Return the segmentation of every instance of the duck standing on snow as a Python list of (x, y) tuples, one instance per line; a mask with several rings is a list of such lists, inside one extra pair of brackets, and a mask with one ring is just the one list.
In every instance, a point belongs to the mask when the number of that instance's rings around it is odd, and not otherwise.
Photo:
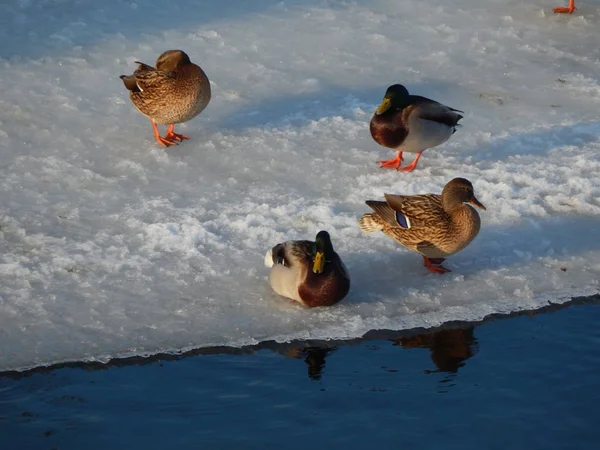
[(554, 14), (555, 13), (566, 13), (571, 14), (577, 9), (574, 4), (574, 0), (569, 0), (569, 4), (568, 7), (557, 7), (553, 9)]
[[(133, 74), (128, 76), (124, 75), (120, 77), (123, 81), (125, 86), (130, 92), (130, 98), (134, 106), (151, 121), (156, 139), (165, 148), (190, 137), (174, 132), (174, 124), (189, 121), (202, 112), (208, 104), (211, 98), (211, 92), (209, 80), (203, 70), (197, 65), (192, 63), (188, 55), (180, 50), (170, 50), (161, 54), (157, 59), (155, 68), (140, 62), (135, 62), (140, 65)], [(160, 136), (157, 124), (168, 124), (165, 137)]]
[(446, 184), (441, 195), (429, 194), (408, 196), (384, 194), (386, 201), (367, 201), (366, 204), (373, 209), (373, 213), (364, 214), (359, 221), (360, 228), (367, 233), (381, 230), (387, 235), (409, 249), (422, 255), (427, 269), (440, 274), (451, 271), (441, 265), (446, 257), (464, 249), (477, 235), (480, 228), (480, 218), (476, 210), (465, 203), (470, 203), (485, 210), (485, 206), (476, 199), (471, 182), (463, 178), (455, 178)]
[(272, 268), (269, 275), (269, 282), (274, 291), (280, 295), (296, 301), (307, 307), (328, 306), (335, 304), (344, 298), (350, 289), (350, 279), (347, 271), (339, 255), (334, 251), (328, 231), (321, 231), (317, 234), (314, 242), (306, 240), (288, 241), (276, 245), (265, 255), (265, 265)]
[[(456, 130), (455, 127), (463, 116), (458, 113), (464, 112), (454, 109), (427, 98), (410, 94), (404, 86), (397, 84), (389, 87), (386, 92), (383, 100), (370, 121), (370, 131), (373, 138), (377, 143), (385, 147), (399, 150), (397, 156), (391, 160), (379, 161), (382, 168), (393, 168), (399, 171), (410, 171), (414, 170), (423, 151), (441, 144), (448, 140)], [(401, 167), (403, 152), (417, 153), (413, 162), (409, 166)]]

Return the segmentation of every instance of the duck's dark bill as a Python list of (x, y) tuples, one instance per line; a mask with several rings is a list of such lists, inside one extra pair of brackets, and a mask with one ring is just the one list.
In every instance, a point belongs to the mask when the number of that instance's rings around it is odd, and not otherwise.
[(482, 203), (477, 200), (477, 198), (473, 197), (470, 202), (471, 203), (481, 209), (486, 210), (486, 208)]

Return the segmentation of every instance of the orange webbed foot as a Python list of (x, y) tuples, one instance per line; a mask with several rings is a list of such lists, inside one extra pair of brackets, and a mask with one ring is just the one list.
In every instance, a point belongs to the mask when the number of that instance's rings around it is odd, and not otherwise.
[(177, 145), (177, 142), (170, 140), (168, 136), (162, 137), (159, 132), (157, 125), (153, 122), (152, 123), (154, 135), (154, 136), (157, 142), (163, 146), (166, 147)]
[(561, 7), (557, 7), (553, 9), (554, 14), (555, 13), (560, 13), (571, 14), (578, 8)]
[(171, 140), (166, 137), (163, 137), (159, 136), (157, 137), (156, 138), (157, 142), (161, 144), (162, 146), (167, 147), (177, 145), (177, 142)]
[(174, 132), (174, 124), (170, 124), (166, 132), (165, 139), (172, 141), (176, 141), (180, 142), (184, 140), (190, 140), (189, 136), (183, 135), (184, 134), (179, 134)]
[(397, 155), (395, 158), (387, 160), (381, 160), (376, 162), (380, 164), (380, 168), (392, 168), (398, 170), (399, 170), (401, 164), (404, 159), (402, 156), (402, 151), (398, 151)]
[(416, 156), (412, 163), (410, 165), (403, 167), (399, 167), (395, 170), (399, 171), (406, 172), (411, 172), (416, 168), (417, 164), (422, 152), (418, 152)]
[(571, 14), (577, 9), (574, 4), (574, 0), (570, 0), (569, 3), (568, 7), (557, 7), (553, 9), (553, 12), (556, 13)]
[(451, 271), (441, 265), (445, 259), (443, 258), (428, 258), (423, 255), (424, 262), (424, 266), (429, 270), (435, 273), (443, 274)]

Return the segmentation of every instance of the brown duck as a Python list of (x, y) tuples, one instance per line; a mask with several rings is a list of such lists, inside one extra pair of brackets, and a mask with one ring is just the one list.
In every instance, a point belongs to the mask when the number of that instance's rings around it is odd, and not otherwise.
[(465, 248), (478, 234), (480, 227), (480, 217), (476, 210), (465, 203), (470, 203), (485, 210), (485, 206), (475, 197), (471, 182), (463, 178), (455, 178), (446, 184), (441, 195), (429, 194), (408, 196), (384, 194), (386, 201), (367, 201), (366, 204), (373, 209), (373, 213), (364, 214), (359, 221), (360, 228), (367, 233), (380, 230), (407, 248), (422, 255), (427, 269), (440, 274), (451, 271), (441, 265), (445, 258)]
[(296, 301), (307, 307), (328, 306), (335, 304), (344, 298), (350, 289), (350, 279), (347, 271), (339, 255), (334, 251), (328, 231), (321, 231), (317, 234), (314, 242), (306, 240), (288, 241), (275, 245), (265, 256), (265, 265), (271, 268), (269, 276), (269, 282), (274, 291), (280, 295)]
[[(189, 121), (202, 112), (208, 104), (211, 98), (211, 90), (209, 81), (203, 70), (197, 65), (191, 62), (189, 56), (181, 50), (170, 50), (161, 54), (157, 59), (155, 68), (140, 62), (138, 68), (132, 75), (119, 77), (123, 80), (125, 86), (130, 92), (130, 98), (134, 106), (151, 121), (156, 139), (162, 146), (170, 146), (190, 137), (174, 132), (174, 124)], [(165, 137), (160, 136), (157, 124), (168, 124)]]
[[(388, 87), (382, 102), (375, 112), (370, 122), (370, 131), (373, 138), (380, 145), (397, 150), (397, 156), (391, 160), (379, 161), (381, 168), (393, 168), (399, 171), (410, 171), (414, 170), (423, 151), (429, 148), (435, 147), (447, 141), (456, 130), (456, 126), (463, 116), (459, 113), (464, 112), (449, 107), (427, 98), (410, 94), (404, 86), (398, 84)], [(402, 152), (417, 153), (416, 157), (410, 165), (401, 168)]]

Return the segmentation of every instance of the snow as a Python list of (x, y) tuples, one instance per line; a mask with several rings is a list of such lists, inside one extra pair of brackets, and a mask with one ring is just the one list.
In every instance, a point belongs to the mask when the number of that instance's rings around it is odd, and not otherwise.
[[(600, 47), (600, 0), (580, 0), (573, 16), (554, 16), (550, 10), (565, 0), (498, 0), (240, 1), (186, 0), (167, 5), (157, 0), (85, 2), (77, 0), (6, 0), (0, 7), (0, 371), (68, 361), (94, 360), (220, 345), (239, 346), (267, 340), (354, 338), (370, 330), (436, 326), (448, 320), (478, 320), (489, 314), (531, 309), (599, 291), (600, 267)], [(441, 277), (424, 269), (421, 258), (380, 233), (364, 235), (356, 225), (368, 199), (381, 199), (384, 192), (409, 194), (440, 191), (446, 182), (458, 175), (472, 180), (477, 197), (485, 204), (480, 235), (469, 247), (446, 261), (452, 272)], [(153, 141), (150, 124), (130, 103), (118, 75), (131, 73), (137, 59), (151, 64), (162, 51), (179, 47), (204, 68), (212, 83), (213, 99), (198, 118), (175, 128), (193, 138), (167, 151)], [(444, 145), (425, 152), (414, 173), (380, 169), (374, 161), (392, 157), (394, 153), (377, 145), (369, 136), (368, 121), (388, 85), (395, 83), (464, 111), (463, 127)], [(263, 254), (272, 246), (285, 240), (313, 238), (319, 229), (327, 229), (353, 280), (349, 296), (335, 307), (307, 310), (275, 295), (269, 288)]]

